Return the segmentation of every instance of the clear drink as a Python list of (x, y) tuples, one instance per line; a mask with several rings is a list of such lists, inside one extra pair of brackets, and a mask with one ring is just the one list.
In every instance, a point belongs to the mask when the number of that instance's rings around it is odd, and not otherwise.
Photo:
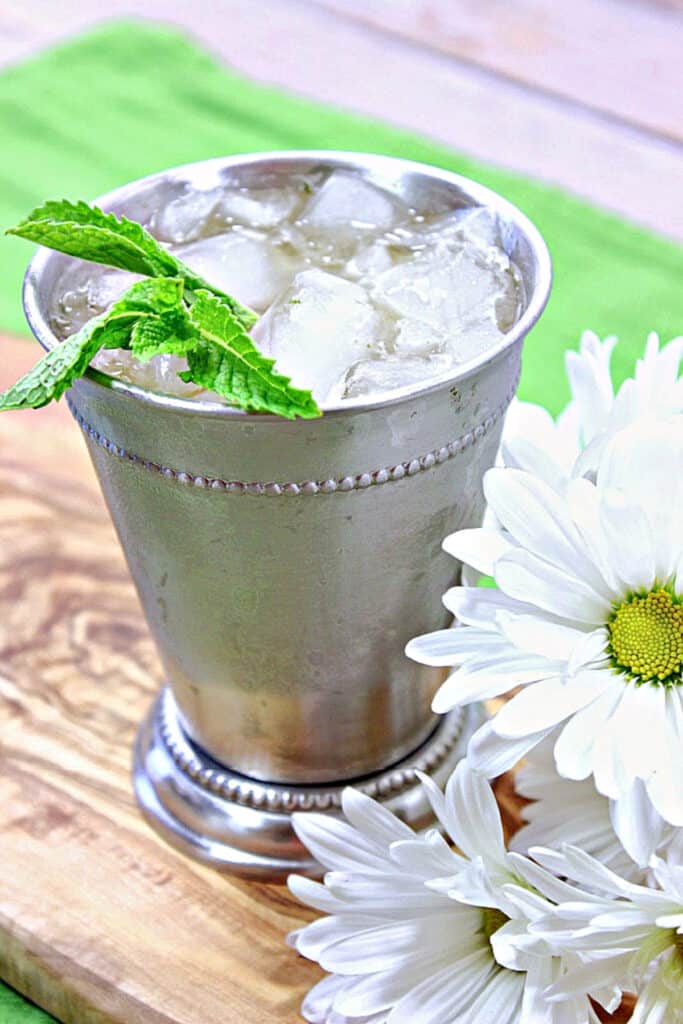
[[(517, 320), (524, 303), (521, 274), (505, 252), (497, 215), (483, 206), (434, 211), (410, 209), (402, 199), (346, 169), (292, 178), (285, 187), (215, 187), (204, 191), (188, 187), (152, 216), (147, 229), (199, 274), (261, 315), (251, 332), (256, 344), (296, 386), (311, 390), (322, 409), (351, 398), (374, 398), (406, 385), (421, 386), (494, 346)], [(85, 264), (64, 274), (51, 311), (51, 325), (63, 339), (106, 308), (137, 278), (131, 274)], [(221, 402), (221, 398), (177, 377), (187, 366), (181, 358), (163, 354), (143, 363), (124, 350), (102, 350), (92, 363), (101, 371), (153, 391)]]

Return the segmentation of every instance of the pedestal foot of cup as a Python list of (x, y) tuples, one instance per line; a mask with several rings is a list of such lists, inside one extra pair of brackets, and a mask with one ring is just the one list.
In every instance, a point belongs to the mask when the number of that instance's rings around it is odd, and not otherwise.
[[(294, 811), (314, 811), (339, 815), (342, 791), (348, 781), (335, 785), (299, 785), (271, 784), (251, 779), (213, 761), (187, 738), (181, 727), (171, 692), (164, 688), (138, 731), (134, 756), (133, 779), (137, 800), (149, 824), (174, 846), (186, 854), (217, 869), (250, 878), (274, 882), (283, 881), (291, 871), (319, 877), (321, 869), (298, 840), (290, 822)], [(416, 768), (429, 774), (442, 785), (465, 752), (469, 737), (485, 718), (482, 708), (475, 706), (467, 709), (459, 709), (439, 720), (430, 738), (410, 756), (379, 773), (352, 780), (352, 784), (381, 802), (416, 829), (431, 824), (431, 811), (415, 775)]]

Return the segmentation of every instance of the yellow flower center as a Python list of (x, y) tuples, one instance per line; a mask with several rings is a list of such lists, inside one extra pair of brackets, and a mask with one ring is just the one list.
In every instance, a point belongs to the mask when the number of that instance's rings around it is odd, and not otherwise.
[(618, 606), (609, 624), (611, 653), (616, 667), (640, 678), (642, 682), (657, 682), (665, 684), (680, 682), (683, 665), (683, 606), (667, 590), (659, 588), (643, 596), (633, 596)]
[(482, 930), (489, 942), (493, 934), (500, 928), (510, 920), (503, 912), (496, 908), (481, 908), (482, 918)]

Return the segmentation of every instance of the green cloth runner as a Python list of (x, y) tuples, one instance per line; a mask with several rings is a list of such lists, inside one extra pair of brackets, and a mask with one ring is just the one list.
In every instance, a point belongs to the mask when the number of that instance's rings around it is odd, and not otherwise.
[[(248, 81), (228, 71), (173, 30), (144, 23), (112, 23), (0, 74), (0, 115), (2, 155), (0, 174), (0, 226), (11, 226), (45, 197), (91, 198), (129, 180), (174, 165), (232, 153), (287, 148), (333, 148), (393, 154), (442, 166), (475, 178), (507, 196), (532, 218), (546, 237), (555, 265), (555, 287), (548, 309), (526, 344), (521, 394), (558, 412), (568, 397), (563, 368), (563, 350), (575, 346), (583, 328), (590, 327), (600, 334), (617, 333), (623, 340), (615, 359), (617, 377), (628, 375), (650, 329), (657, 330), (664, 341), (683, 330), (683, 249), (556, 189), (474, 161), (439, 144), (390, 126), (315, 104)], [(21, 239), (0, 238), (0, 329), (27, 333), (20, 302), (21, 278), (31, 250)], [(0, 986), (0, 1024), (37, 1024), (50, 1019)]]

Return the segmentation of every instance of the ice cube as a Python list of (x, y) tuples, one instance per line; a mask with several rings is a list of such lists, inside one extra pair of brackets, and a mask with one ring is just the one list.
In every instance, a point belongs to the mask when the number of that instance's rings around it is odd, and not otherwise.
[(88, 286), (88, 299), (90, 307), (98, 313), (107, 309), (126, 291), (136, 282), (142, 280), (142, 276), (125, 271), (115, 270), (108, 270), (90, 279)]
[(194, 397), (202, 393), (203, 389), (194, 383), (186, 383), (177, 375), (187, 369), (187, 361), (180, 357), (168, 354), (157, 355), (146, 361), (137, 360), (130, 351), (118, 349), (103, 349), (94, 358), (91, 365), (105, 374), (154, 392), (183, 397)]
[(361, 397), (370, 397), (410, 385), (420, 386), (448, 371), (455, 364), (448, 353), (440, 353), (427, 358), (417, 356), (407, 357), (388, 357), (381, 359), (368, 359), (358, 362), (350, 368), (330, 394), (328, 403), (342, 399)]
[(57, 299), (51, 315), (51, 323), (57, 335), (64, 338), (78, 331), (93, 317), (109, 308), (132, 284), (141, 279), (140, 275), (118, 270), (105, 270), (99, 271), (89, 265), (80, 276), (72, 277), (70, 288)]
[(482, 247), (494, 247), (502, 250), (502, 239), (500, 222), (496, 213), (487, 207), (474, 207), (460, 211), (458, 230), (463, 240), (472, 242)]
[(334, 171), (314, 194), (304, 209), (301, 219), (302, 224), (314, 229), (336, 232), (377, 230), (387, 230), (408, 217), (408, 209), (400, 199), (371, 184), (358, 175), (343, 171)]
[(492, 248), (506, 258), (503, 250), (500, 220), (495, 212), (486, 207), (464, 207), (434, 215), (417, 215), (408, 222), (397, 227), (386, 233), (383, 240), (395, 260), (410, 258), (416, 253), (429, 249), (436, 245), (447, 246), (455, 252), (461, 249), (475, 249), (487, 254)]
[(350, 365), (364, 357), (381, 352), (389, 327), (388, 322), (372, 307), (366, 291), (356, 284), (312, 268), (297, 274), (291, 286), (257, 323), (251, 333), (260, 350), (276, 360), (276, 369), (291, 378), (296, 386), (312, 390), (317, 400), (324, 404), (331, 389)]
[(424, 236), (426, 242), (433, 244), (434, 240), (458, 244), (469, 243), (483, 249), (490, 247), (502, 248), (501, 229), (498, 215), (488, 207), (465, 207), (429, 218), (425, 223)]
[(380, 240), (360, 245), (351, 260), (347, 262), (344, 268), (344, 275), (353, 280), (369, 280), (391, 267), (393, 261), (387, 245)]
[(392, 349), (396, 354), (409, 356), (416, 355), (426, 356), (443, 350), (446, 345), (447, 337), (444, 332), (430, 325), (418, 320), (403, 319), (398, 321)]
[(446, 245), (436, 245), (420, 254), (412, 260), (398, 264), (377, 277), (371, 296), (379, 303), (387, 307), (400, 317), (423, 322), (448, 334), (460, 334), (472, 324), (496, 323), (499, 315), (501, 330), (509, 328), (511, 310), (517, 311), (518, 297), (515, 281), (510, 271), (465, 251), (452, 252)]
[(175, 249), (176, 254), (195, 271), (211, 283), (257, 311), (264, 311), (291, 281), (300, 264), (300, 260), (290, 246), (278, 244), (268, 239), (264, 233), (249, 229), (234, 229), (222, 234), (209, 237)]
[(273, 228), (292, 216), (301, 201), (301, 193), (296, 189), (225, 189), (219, 207), (221, 216), (228, 220), (258, 228)]
[(219, 187), (203, 190), (199, 190), (189, 187), (186, 191), (166, 205), (153, 216), (150, 225), (151, 232), (161, 240), (177, 244), (192, 241), (200, 237), (204, 232), (209, 219), (219, 206), (223, 195), (223, 189)]
[(493, 319), (470, 323), (460, 332), (451, 334), (447, 342), (447, 347), (456, 363), (464, 363), (478, 356), (500, 342), (504, 336)]

